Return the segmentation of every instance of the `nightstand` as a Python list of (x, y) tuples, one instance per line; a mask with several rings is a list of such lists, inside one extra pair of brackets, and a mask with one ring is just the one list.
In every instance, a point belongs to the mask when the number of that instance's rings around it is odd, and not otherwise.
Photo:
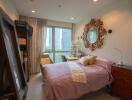
[(114, 79), (111, 85), (111, 93), (113, 93), (120, 96), (121, 97), (128, 100), (132, 100), (132, 67), (131, 66), (127, 66), (123, 65), (124, 66), (116, 65), (112, 65), (112, 69), (111, 72)]

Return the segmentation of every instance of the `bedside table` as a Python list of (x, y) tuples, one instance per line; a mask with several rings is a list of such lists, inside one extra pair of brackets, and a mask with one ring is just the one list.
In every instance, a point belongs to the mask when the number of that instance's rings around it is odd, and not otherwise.
[(111, 85), (111, 92), (118, 95), (123, 98), (128, 100), (132, 100), (132, 67), (130, 67), (123, 65), (124, 66), (116, 65), (112, 65), (112, 67), (111, 72), (114, 79), (114, 80)]

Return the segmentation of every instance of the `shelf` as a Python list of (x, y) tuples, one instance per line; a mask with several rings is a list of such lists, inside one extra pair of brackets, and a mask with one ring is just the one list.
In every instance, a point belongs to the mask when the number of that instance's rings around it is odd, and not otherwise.
[(9, 98), (10, 97), (15, 96), (15, 93), (5, 93), (5, 95), (1, 96), (0, 95), (0, 100)]
[(27, 40), (24, 38), (18, 38), (18, 41), (19, 45), (27, 45)]
[[(31, 71), (30, 72), (31, 68), (30, 70), (31, 66), (31, 63), (30, 58), (31, 60), (30, 56), (31, 58), (31, 52), (30, 54), (31, 50), (31, 46), (30, 48), (31, 42), (31, 38), (33, 30), (33, 29), (28, 23), (24, 21), (17, 20), (15, 21), (16, 29), (17, 33), (19, 42), (20, 49), (22, 53), (21, 52), (22, 57), (24, 73), (26, 77), (27, 82), (28, 81), (30, 77)], [(26, 59), (25, 61), (25, 57), (27, 57)]]

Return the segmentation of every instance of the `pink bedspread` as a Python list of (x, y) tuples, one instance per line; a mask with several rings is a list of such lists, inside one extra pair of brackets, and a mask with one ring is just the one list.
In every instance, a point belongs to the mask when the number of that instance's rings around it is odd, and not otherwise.
[(92, 65), (86, 66), (88, 67), (81, 65), (77, 60), (76, 62), (85, 72), (87, 76), (87, 83), (81, 83), (73, 82), (71, 77), (71, 73), (67, 63), (66, 62), (54, 64), (51, 64), (43, 66), (44, 78), (44, 82), (46, 94), (47, 97), (48, 95), (48, 100), (71, 100), (76, 99), (85, 94), (91, 92), (98, 90), (103, 87), (104, 87), (109, 84), (110, 84), (111, 80), (111, 74), (110, 76), (111, 70), (111, 62), (108, 61), (103, 59), (98, 59), (94, 65)]

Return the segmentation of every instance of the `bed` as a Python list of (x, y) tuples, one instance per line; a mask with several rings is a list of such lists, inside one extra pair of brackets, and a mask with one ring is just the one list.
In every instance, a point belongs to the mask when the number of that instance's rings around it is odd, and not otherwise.
[(105, 59), (97, 58), (96, 62), (92, 65), (85, 66), (81, 64), (78, 61), (74, 61), (74, 63), (78, 64), (84, 71), (86, 75), (87, 79), (87, 83), (81, 83), (72, 81), (70, 69), (69, 70), (68, 63), (66, 62), (59, 63), (53, 64), (41, 65), (42, 74), (43, 78), (44, 85), (46, 97), (49, 99), (47, 100), (73, 100), (77, 99), (81, 96), (90, 92), (93, 92), (98, 90), (108, 85), (112, 82), (111, 69), (111, 62)]

